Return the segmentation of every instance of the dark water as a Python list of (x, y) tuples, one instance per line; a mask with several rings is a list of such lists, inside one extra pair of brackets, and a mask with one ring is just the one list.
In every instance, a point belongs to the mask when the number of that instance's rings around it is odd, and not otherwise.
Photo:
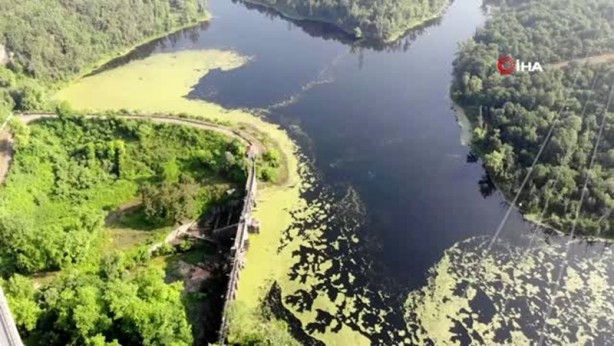
[[(223, 0), (210, 3), (214, 19), (195, 42), (184, 39), (164, 50), (203, 48), (228, 48), (254, 58), (247, 66), (233, 71), (213, 73), (202, 80), (190, 96), (214, 101), (228, 107), (266, 108), (296, 95), (298, 99), (290, 105), (271, 110), (270, 118), (276, 122), (299, 125), (309, 138), (309, 151), (324, 182), (329, 185), (349, 184), (356, 189), (366, 207), (368, 232), (378, 235), (382, 250), (376, 256), (388, 273), (411, 285), (420, 285), (427, 269), (441, 257), (442, 252), (456, 242), (475, 235), (492, 234), (504, 213), (503, 201), (498, 195), (483, 198), (478, 183), (485, 173), (481, 165), (466, 163), (468, 148), (460, 144), (460, 132), (449, 96), (452, 64), (458, 44), (472, 36), (484, 17), (478, 0), (457, 0), (439, 23), (425, 29), (414, 39), (383, 51), (349, 46), (337, 40), (312, 36), (290, 22)], [(524, 225), (517, 215), (509, 223), (510, 229), (523, 229)], [(332, 31), (324, 25), (319, 32)]]
[[(226, 0), (210, 0), (209, 5), (214, 17), (210, 24), (178, 34), (140, 48), (126, 59), (142, 58), (153, 53), (195, 49), (229, 49), (253, 58), (246, 66), (232, 71), (211, 73), (201, 80), (188, 97), (213, 101), (229, 108), (247, 108), (264, 110), (269, 119), (288, 128), (313, 163), (323, 190), (335, 196), (351, 196), (348, 206), (359, 205), (362, 217), (355, 227), (364, 244), (359, 251), (353, 251), (350, 244), (327, 254), (331, 258), (345, 257), (334, 270), (353, 273), (357, 278), (347, 290), (370, 296), (370, 303), (382, 311), (403, 303), (407, 293), (424, 285), (430, 268), (442, 258), (443, 252), (457, 243), (473, 237), (493, 234), (507, 208), (500, 193), (483, 188), (486, 175), (480, 163), (468, 163), (469, 149), (460, 143), (460, 132), (449, 95), (453, 60), (459, 44), (471, 37), (485, 19), (480, 0), (456, 0), (442, 19), (412, 33), (393, 46), (357, 45), (342, 33), (329, 26), (310, 22), (294, 23), (269, 12)], [(372, 323), (384, 326), (385, 332), (371, 333), (357, 319), (368, 320), (363, 316), (345, 316), (340, 322), (370, 337), (373, 342), (395, 342), (391, 330), (405, 327), (401, 308)], [(528, 234), (530, 228), (517, 213), (513, 213), (502, 232), (505, 238), (517, 240)], [(335, 284), (322, 276), (320, 282), (329, 295)], [(575, 254), (592, 252), (584, 245), (573, 248)], [(335, 242), (341, 230), (328, 234), (326, 241)], [(561, 242), (556, 236), (548, 241)], [(118, 60), (110, 68), (126, 61)], [(373, 292), (385, 292), (376, 298)], [(322, 320), (334, 318), (322, 315)]]

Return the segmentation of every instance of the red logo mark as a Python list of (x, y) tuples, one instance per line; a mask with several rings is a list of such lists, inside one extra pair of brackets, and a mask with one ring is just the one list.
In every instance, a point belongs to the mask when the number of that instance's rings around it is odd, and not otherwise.
[(516, 67), (516, 63), (514, 59), (508, 56), (506, 57), (502, 57), (498, 60), (498, 64), (497, 65), (498, 69), (502, 75), (509, 75), (515, 72)]

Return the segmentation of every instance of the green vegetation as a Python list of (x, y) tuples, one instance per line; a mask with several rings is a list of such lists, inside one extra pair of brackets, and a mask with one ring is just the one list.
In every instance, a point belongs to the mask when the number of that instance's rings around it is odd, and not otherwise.
[[(233, 142), (211, 143), (217, 150), (213, 155), (207, 150), (188, 157), (179, 157), (202, 144), (159, 137), (160, 128), (154, 124), (145, 134), (152, 139), (149, 149), (164, 152), (145, 163), (135, 156), (134, 146), (147, 145), (131, 141), (135, 135), (141, 141), (141, 133), (115, 133), (115, 125), (119, 128), (142, 125), (110, 123), (113, 129), (91, 125), (99, 122), (65, 116), (61, 121), (42, 122), (30, 128), (15, 120), (11, 125), (17, 136), (17, 152), (9, 179), (0, 193), (0, 274), (8, 280), (1, 281), (18, 321), (20, 332), (29, 344), (62, 345), (113, 345), (117, 344), (180, 345), (192, 343), (184, 310), (186, 295), (179, 297), (180, 285), (166, 286), (161, 273), (142, 269), (141, 265), (152, 266), (160, 259), (150, 260), (149, 248), (138, 235), (127, 245), (120, 234), (112, 248), (123, 251), (108, 253), (110, 244), (103, 244), (111, 232), (102, 225), (106, 213), (121, 210), (148, 191), (154, 208), (147, 213), (144, 207), (120, 213), (114, 223), (131, 228), (131, 234), (163, 230), (159, 224), (169, 224), (206, 209), (207, 201), (215, 201), (219, 193), (209, 188), (212, 182), (245, 180), (243, 153)], [(0, 120), (9, 112), (47, 109), (53, 107), (46, 94), (57, 84), (89, 71), (105, 59), (148, 39), (202, 19), (201, 0), (102, 1), (83, 0), (22, 2), (0, 0), (0, 61), (5, 48), (11, 58), (6, 66), (0, 66)], [(171, 79), (155, 68), (150, 71), (164, 80), (162, 98), (143, 91), (145, 108), (163, 104), (167, 113), (211, 114), (250, 124), (255, 123), (284, 146), (282, 156), (274, 151), (258, 160), (260, 178), (289, 180), (289, 173), (277, 171), (293, 168), (297, 160), (292, 154), (294, 146), (282, 130), (244, 112), (228, 112), (215, 105), (209, 106), (183, 99), (183, 86), (174, 88), (167, 83), (174, 78), (191, 87), (194, 83), (175, 77), (180, 62), (174, 58), (164, 66)], [(268, 201), (259, 208), (272, 214), (269, 230), (283, 229), (288, 212), (279, 208), (288, 193), (298, 194), (298, 189), (271, 189)], [(120, 98), (111, 96), (112, 103), (98, 89), (93, 95), (108, 109), (136, 109), (132, 104), (135, 89), (127, 88), (123, 79)], [(162, 192), (177, 192), (172, 188), (189, 186), (200, 184), (195, 208), (175, 208), (178, 200), (194, 201), (193, 193), (168, 196)], [(183, 68), (199, 79), (208, 71), (197, 66), (219, 63), (217, 59), (202, 59), (202, 52), (192, 52), (196, 60)], [(83, 136), (68, 133), (58, 136), (57, 122), (84, 125), (98, 134)], [(243, 63), (246, 59), (232, 56), (222, 71)], [(202, 179), (192, 169), (207, 164), (208, 178)], [(34, 280), (19, 275), (55, 269), (62, 271), (39, 273)], [(179, 147), (174, 168), (166, 155)], [(93, 138), (93, 149), (84, 142)], [(19, 209), (19, 220), (11, 219)], [(182, 102), (168, 102), (169, 96)], [(114, 106), (127, 100), (127, 106)], [(174, 253), (166, 246), (161, 250)]]
[[(539, 219), (545, 207), (544, 223), (568, 232), (577, 210), (582, 186), (586, 178), (590, 177), (588, 192), (579, 221), (578, 233), (614, 237), (614, 176), (611, 172), (614, 167), (614, 129), (610, 125), (614, 119), (611, 109), (605, 110), (614, 75), (614, 64), (553, 66), (549, 64), (595, 55), (614, 52), (614, 4), (607, 0), (553, 0), (541, 1), (525, 0), (521, 1), (509, 1), (513, 6), (503, 3), (501, 8), (473, 38), (462, 46), (454, 67), (455, 79), (452, 91), (454, 99), (465, 108), (474, 125), (473, 147), (481, 156), (494, 181), (508, 195), (515, 194), (534, 159), (554, 120), (559, 120), (551, 138), (521, 197), (521, 210), (530, 217)], [(517, 73), (503, 77), (497, 70), (497, 59), (505, 54), (524, 61), (538, 61), (546, 67), (543, 73)], [(604, 110), (607, 114), (602, 143), (597, 150), (596, 163), (592, 171), (587, 171)]]
[(276, 346), (280, 345), (289, 346), (297, 346), (301, 344), (295, 340), (288, 331), (288, 325), (284, 322), (270, 317), (269, 311), (254, 311), (247, 308), (240, 302), (235, 302), (230, 306), (229, 321), (230, 329), (228, 343), (235, 345), (245, 345)]
[[(233, 184), (242, 185), (245, 180), (244, 146), (217, 133), (184, 126), (113, 118), (88, 119), (63, 114), (59, 119), (42, 120), (28, 127), (16, 120), (13, 125), (16, 141), (13, 167), (0, 196), (0, 270), (3, 277), (9, 277), (3, 284), (21, 333), (35, 344), (56, 345), (102, 345), (106, 344), (187, 345), (192, 344), (192, 335), (182, 303), (182, 284), (165, 285), (162, 271), (142, 268), (150, 259), (148, 247), (144, 246), (104, 253), (103, 241), (106, 237), (103, 221), (106, 213), (138, 197), (139, 193), (152, 195), (153, 203), (149, 206), (146, 197), (140, 212), (147, 217), (134, 219), (142, 223), (134, 225), (144, 229), (161, 224), (172, 224), (196, 217), (208, 207), (224, 198), (224, 191), (217, 191), (212, 183), (226, 177), (234, 177)], [(33, 288), (31, 281), (15, 273), (30, 274), (38, 270), (63, 270), (56, 279), (38, 291)], [(179, 251), (189, 250), (189, 244), (180, 244)], [(189, 197), (189, 207), (182, 206)]]
[(29, 110), (45, 108), (47, 102), (45, 95), (46, 87), (59, 81), (67, 80), (94, 66), (101, 58), (133, 46), (158, 35), (195, 23), (204, 18), (204, 9), (201, 2), (196, 0), (138, 0), (134, 1), (112, 0), (101, 1), (91, 0), (79, 0), (57, 1), (52, 0), (24, 1), (0, 0), (0, 57), (5, 52), (9, 59), (5, 68), (0, 65), (0, 114), (10, 110), (14, 107), (19, 110)]
[(181, 300), (182, 285), (178, 283), (166, 285), (163, 279), (163, 272), (159, 270), (139, 268), (129, 272), (122, 257), (116, 256), (113, 261), (107, 260), (100, 273), (88, 273), (80, 271), (71, 271), (62, 275), (50, 285), (39, 291), (35, 290), (30, 280), (18, 275), (13, 277), (3, 284), (7, 289), (7, 296), (22, 336), (28, 336), (28, 340), (34, 344), (57, 345), (189, 345), (193, 342), (191, 332)]
[(159, 186), (147, 184), (141, 188), (141, 197), (145, 214), (149, 220), (156, 220), (161, 223), (169, 223), (178, 224), (197, 215), (197, 196), (198, 186), (191, 178), (184, 178), (180, 183), (172, 183), (166, 182)]
[[(209, 188), (212, 179), (222, 176), (234, 177), (237, 184), (242, 184), (245, 179), (244, 161), (236, 152), (238, 145), (219, 134), (183, 126), (114, 119), (84, 119), (76, 117), (63, 117), (59, 120), (47, 120), (31, 125), (31, 132), (16, 137), (16, 150), (12, 169), (0, 196), (0, 271), (5, 275), (17, 272), (25, 274), (45, 270), (55, 270), (86, 262), (91, 255), (96, 253), (103, 228), (104, 214), (137, 197), (139, 189), (145, 186), (148, 191), (174, 203), (163, 207), (169, 217), (148, 221), (172, 225), (184, 219), (194, 219), (205, 208), (219, 199), (220, 192)], [(190, 189), (191, 204), (187, 209), (176, 204), (186, 192), (175, 192), (168, 188), (174, 184), (183, 184)]]
[(306, 1), (288, 0), (245, 0), (249, 3), (261, 4), (275, 9), (290, 17), (322, 21), (334, 24), (343, 30), (359, 38), (365, 38), (386, 41), (394, 41), (410, 29), (439, 16), (448, 4), (449, 0), (354, 0), (350, 1), (334, 0), (310, 0)]
[(274, 182), (278, 181), (279, 177), (279, 169), (282, 162), (280, 153), (275, 149), (271, 148), (258, 158), (256, 163), (258, 167), (257, 174), (258, 172), (258, 178), (266, 182)]

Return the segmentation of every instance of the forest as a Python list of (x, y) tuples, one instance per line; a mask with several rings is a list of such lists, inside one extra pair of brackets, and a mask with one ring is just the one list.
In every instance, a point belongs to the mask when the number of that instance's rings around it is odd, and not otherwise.
[[(124, 226), (144, 234), (156, 229), (168, 230), (178, 224), (193, 220), (212, 206), (225, 201), (228, 189), (241, 187), (246, 180), (245, 145), (216, 133), (183, 126), (113, 118), (89, 119), (71, 115), (63, 115), (58, 119), (45, 120), (26, 126), (15, 119), (11, 124), (15, 137), (15, 155), (10, 174), (0, 192), (0, 274), (7, 280), (2, 283), (22, 336), (36, 344), (55, 345), (103, 345), (107, 342), (128, 345), (192, 345), (192, 334), (182, 302), (182, 283), (166, 285), (163, 272), (148, 265), (151, 256), (150, 243), (135, 243), (132, 247), (119, 244), (111, 248), (106, 245), (113, 232), (106, 216), (126, 203), (140, 200), (140, 206), (128, 214), (133, 221)], [(54, 280), (36, 290), (27, 275), (56, 271)]]
[(31, 110), (44, 108), (48, 100), (45, 96), (49, 85), (72, 78), (92, 67), (103, 59), (158, 35), (195, 23), (205, 17), (204, 3), (198, 0), (138, 0), (134, 1), (112, 0), (99, 1), (93, 0), (67, 0), (61, 1), (49, 0), (27, 1), (0, 0), (0, 56), (6, 54), (8, 59), (3, 67), (0, 62), (0, 116), (14, 108), (18, 110)]
[(445, 8), (449, 4), (449, 0), (352, 0), (348, 1), (340, 0), (244, 0), (249, 3), (261, 4), (279, 11), (288, 16), (331, 23), (357, 38), (363, 38), (389, 42), (395, 40), (411, 29), (440, 16)]
[[(519, 206), (527, 218), (538, 221), (561, 231), (570, 232), (578, 210), (582, 187), (587, 183), (587, 192), (577, 222), (576, 234), (614, 237), (614, 126), (614, 116), (609, 100), (614, 79), (614, 63), (584, 64), (565, 62), (614, 52), (614, 3), (608, 0), (510, 0), (499, 1), (494, 14), (472, 39), (462, 45), (454, 64), (453, 99), (465, 109), (473, 124), (473, 149), (482, 159), (491, 177), (499, 188), (510, 198), (517, 193), (544, 141), (548, 141), (520, 197)], [(497, 69), (497, 59), (503, 56), (511, 56), (515, 59), (541, 62), (544, 72), (520, 72), (503, 76)], [(601, 128), (603, 136), (597, 148), (597, 138)], [(594, 166), (589, 169), (594, 150), (596, 154)]]

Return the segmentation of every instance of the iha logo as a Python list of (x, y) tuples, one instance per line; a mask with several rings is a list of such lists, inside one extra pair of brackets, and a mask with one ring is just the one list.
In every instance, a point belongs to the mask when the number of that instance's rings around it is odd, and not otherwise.
[(498, 61), (497, 68), (502, 75), (510, 75), (516, 72), (543, 72), (543, 68), (539, 62), (523, 62), (519, 60), (514, 60), (512, 57), (507, 56), (501, 57)]

